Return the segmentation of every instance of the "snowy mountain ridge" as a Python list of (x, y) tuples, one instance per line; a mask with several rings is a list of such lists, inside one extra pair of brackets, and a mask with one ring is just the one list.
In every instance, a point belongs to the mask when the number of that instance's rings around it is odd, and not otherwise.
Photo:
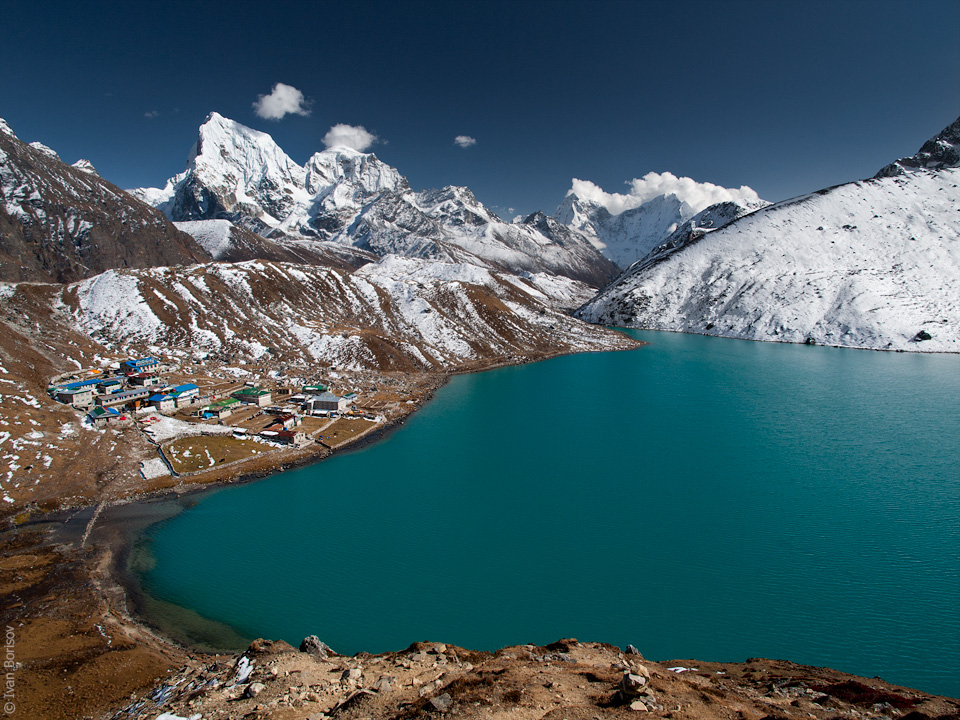
[(560, 352), (621, 349), (634, 346), (634, 341), (604, 328), (586, 325), (556, 308), (582, 302), (593, 290), (579, 282), (546, 274), (518, 277), (471, 265), (388, 256), (352, 272), (325, 267), (257, 260), (234, 263), (210, 263), (184, 268), (156, 268), (132, 271), (110, 270), (95, 277), (56, 289), (52, 304), (70, 316), (83, 331), (108, 347), (186, 348), (220, 362), (251, 362), (269, 356), (272, 360), (302, 364), (306, 360), (335, 368), (388, 371), (445, 371), (490, 365), (492, 361), (535, 359)]
[(556, 220), (587, 237), (603, 254), (622, 268), (626, 268), (665, 241), (674, 230), (710, 206), (722, 203), (735, 203), (743, 209), (741, 215), (767, 205), (750, 187), (743, 186), (738, 189), (725, 188), (711, 183), (700, 183), (686, 177), (680, 178), (668, 172), (663, 174), (649, 173), (642, 178), (633, 180), (628, 194), (609, 193), (591, 182), (573, 178), (571, 188), (553, 216)]
[[(951, 149), (942, 140), (957, 123), (925, 146), (939, 152), (917, 155), (940, 169), (910, 169), (906, 162), (876, 178), (830, 188), (759, 209), (714, 228), (692, 222), (674, 232), (668, 240), (638, 262), (578, 311), (578, 316), (590, 322), (741, 338), (877, 349), (960, 353), (960, 169), (945, 166)], [(736, 208), (728, 208), (719, 220), (722, 224)]]
[(331, 147), (312, 156), (302, 168), (289, 158), (267, 134), (256, 131), (212, 112), (200, 129), (199, 136), (184, 171), (169, 180), (163, 188), (140, 188), (130, 192), (163, 211), (168, 218), (177, 222), (224, 219), (281, 243), (293, 238), (335, 242), (379, 255), (393, 254), (475, 264), (497, 270), (557, 273), (600, 286), (616, 275), (616, 268), (582, 236), (545, 234), (534, 224), (504, 222), (475, 198), (468, 189), (451, 186), (414, 193), (401, 173), (372, 155), (344, 147)]

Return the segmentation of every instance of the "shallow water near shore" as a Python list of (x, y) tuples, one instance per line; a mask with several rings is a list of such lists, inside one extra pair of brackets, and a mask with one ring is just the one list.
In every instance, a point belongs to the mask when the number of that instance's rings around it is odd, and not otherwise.
[[(314, 633), (340, 653), (394, 651), (428, 638), (480, 650), (567, 637), (637, 646), (647, 657), (736, 661), (763, 656), (838, 669), (960, 697), (960, 386), (960, 358), (758, 343), (668, 333), (634, 332), (650, 344), (636, 351), (569, 356), (452, 379), (424, 409), (379, 443), (253, 483), (204, 493), (189, 507), (149, 529), (134, 556), (143, 587), (156, 602), (226, 624), (241, 636), (281, 638), (295, 644)], [(150, 615), (146, 618), (167, 632), (181, 623), (177, 615)]]

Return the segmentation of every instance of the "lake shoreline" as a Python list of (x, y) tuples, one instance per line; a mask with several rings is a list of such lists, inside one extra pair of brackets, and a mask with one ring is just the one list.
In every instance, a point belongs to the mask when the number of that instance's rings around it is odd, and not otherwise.
[[(248, 484), (278, 473), (274, 471), (250, 473), (239, 479), (206, 485), (188, 485), (120, 501), (104, 508), (91, 533), (88, 548), (76, 554), (72, 561), (85, 570), (76, 572), (74, 581), (64, 580), (58, 587), (63, 594), (73, 592), (86, 593), (86, 606), (94, 619), (102, 617), (104, 605), (108, 608), (106, 616), (113, 619), (98, 623), (114, 641), (114, 650), (119, 642), (111, 627), (137, 638), (135, 644), (170, 660), (174, 664), (199, 666), (211, 662), (236, 662), (236, 656), (211, 654), (196, 644), (179, 641), (147, 621), (137, 606), (143, 603), (142, 588), (135, 587), (128, 576), (130, 554), (145, 530), (168, 517), (173, 517), (200, 497), (202, 492), (216, 492), (231, 484)], [(93, 505), (80, 510), (72, 509), (44, 517), (51, 523), (57, 522), (70, 527), (69, 532), (61, 528), (59, 536), (48, 534), (41, 544), (78, 545), (81, 534), (95, 510)], [(346, 454), (388, 438), (427, 402), (425, 401), (391, 424), (380, 428), (333, 454)], [(42, 534), (40, 517), (24, 526), (24, 535), (34, 532)], [(298, 463), (295, 467), (305, 467), (328, 458), (311, 458)], [(95, 577), (94, 588), (83, 588), (82, 577)], [(378, 653), (372, 658), (385, 658), (398, 655), (394, 653)], [(317, 627), (320, 637), (336, 645), (338, 641), (322, 637), (323, 628)], [(364, 662), (365, 653), (359, 653), (352, 662)], [(451, 377), (445, 376), (435, 389), (445, 386)], [(517, 640), (529, 637), (526, 633), (512, 633)], [(90, 636), (94, 641), (101, 637), (99, 629)], [(636, 636), (637, 641), (645, 641), (646, 634), (642, 633)], [(137, 686), (127, 685), (126, 697)], [(484, 647), (483, 643), (470, 642), (466, 645)], [(604, 635), (581, 633), (594, 638)], [(386, 648), (397, 644), (392, 638)], [(104, 651), (108, 658), (111, 650), (108, 646)], [(520, 381), (520, 375), (508, 374)], [(11, 549), (4, 547), (4, 553), (8, 555)], [(104, 569), (108, 571), (109, 578), (104, 578)], [(435, 633), (445, 639), (451, 636)], [(496, 387), (486, 383), (483, 388)], [(33, 554), (35, 549), (24, 549)]]
[[(0, 620), (19, 626), (17, 642), (42, 645), (45, 667), (62, 668), (71, 675), (77, 669), (93, 678), (83, 681), (58, 675), (52, 685), (30, 669), (20, 681), (18, 708), (47, 707), (36, 716), (68, 718), (88, 712), (90, 708), (115, 708), (121, 699), (142, 688), (149, 679), (187, 663), (204, 663), (219, 657), (165, 635), (137, 613), (147, 596), (127, 566), (138, 539), (159, 517), (132, 529), (113, 517), (160, 505), (188, 503), (195, 497), (234, 485), (249, 484), (285, 471), (315, 464), (335, 455), (351, 453), (389, 438), (454, 375), (470, 374), (576, 354), (584, 351), (565, 350), (543, 354), (536, 358), (513, 358), (443, 373), (431, 373), (408, 412), (338, 449), (272, 464), (269, 468), (231, 473), (228, 477), (130, 493), (118, 499), (70, 503), (61, 501), (29, 516), (9, 514), (0, 530), (0, 561), (15, 562), (19, 559), (52, 558), (55, 562), (42, 562), (24, 577), (25, 586), (18, 582), (5, 586), (12, 599), (0, 612)], [(602, 352), (633, 350), (644, 345), (621, 332), (618, 341)], [(119, 653), (133, 669), (116, 676), (116, 669), (97, 669)], [(74, 709), (61, 716), (50, 709), (61, 705), (65, 690), (69, 692)], [(53, 638), (48, 628), (61, 626), (64, 618), (70, 618), (71, 631), (56, 630)], [(76, 656), (77, 637), (90, 646), (81, 657)], [(104, 697), (101, 677), (110, 679), (110, 692)], [(46, 596), (31, 592), (43, 587)]]
[[(454, 377), (525, 365), (582, 353), (558, 352), (538, 359), (519, 362), (505, 361), (485, 366), (481, 369), (465, 369), (434, 376), (409, 412), (360, 437), (319, 456), (308, 456), (298, 461), (288, 461), (269, 469), (213, 481), (185, 484), (176, 488), (159, 490), (123, 499), (110, 504), (110, 508), (143, 503), (148, 504), (174, 502), (182, 507), (167, 518), (145, 525), (132, 533), (121, 531), (111, 534), (110, 548), (113, 580), (125, 593), (128, 606), (132, 604), (133, 608), (128, 614), (128, 620), (146, 629), (181, 650), (188, 652), (231, 652), (240, 648), (234, 647), (213, 648), (184, 639), (163, 624), (155, 622), (143, 609), (157, 601), (142, 586), (139, 575), (126, 565), (152, 525), (175, 516), (191, 504), (190, 500), (232, 486), (238, 486), (260, 481), (281, 473), (317, 465), (335, 456), (354, 453), (386, 440), (403, 427), (407, 420), (432, 401), (436, 393)], [(206, 626), (216, 629), (228, 627), (218, 621), (198, 615), (196, 621), (202, 632)], [(634, 347), (611, 352), (620, 352), (638, 350), (648, 343), (637, 341)], [(109, 510), (106, 517), (96, 520), (99, 525), (111, 523)], [(188, 607), (180, 610), (190, 612)]]
[[(278, 478), (275, 485), (213, 498), (159, 531), (153, 549), (159, 565), (148, 577), (154, 592), (254, 634), (260, 627), (292, 643), (309, 630), (348, 653), (396, 648), (413, 637), (439, 637), (464, 647), (491, 649), (523, 638), (543, 642), (565, 631), (612, 643), (628, 642), (642, 625), (650, 654), (715, 657), (776, 656), (892, 678), (945, 691), (955, 684), (941, 669), (922, 662), (924, 648), (945, 660), (955, 657), (929, 630), (954, 627), (958, 616), (944, 607), (944, 589), (922, 584), (919, 568), (944, 565), (943, 552), (925, 554), (925, 561), (878, 577), (866, 559), (892, 539), (913, 554), (935, 544), (944, 502), (939, 491), (911, 493), (911, 506), (937, 501), (924, 520), (893, 509), (882, 490), (900, 476), (939, 478), (952, 454), (933, 453), (927, 443), (943, 444), (948, 425), (928, 423), (955, 394), (956, 357), (840, 353), (788, 344), (738, 343), (687, 334), (636, 334), (655, 343), (648, 352), (572, 356), (561, 362), (470, 376), (448, 386), (415, 426), (417, 431), (352, 462)], [(238, 560), (178, 562), (194, 543), (212, 544), (221, 517), (224, 541), (236, 546), (248, 527), (268, 528), (274, 540)], [(617, 587), (619, 598), (642, 592), (649, 578), (659, 577), (672, 601), (646, 604), (636, 612), (617, 604), (600, 618), (581, 611)], [(863, 586), (904, 589), (904, 582), (935, 614), (907, 621), (887, 592), (863, 594)], [(546, 602), (534, 621), (539, 603), (505, 588), (531, 587), (553, 576), (571, 580), (563, 601)], [(939, 401), (891, 414), (891, 402), (937, 381), (943, 389)], [(628, 553), (616, 528), (636, 527), (651, 535), (639, 556)], [(709, 606), (730, 621), (714, 627), (694, 598), (704, 588), (716, 589)], [(906, 623), (898, 641), (877, 649), (870, 639), (888, 623)], [(873, 507), (870, 524), (848, 538), (842, 529), (858, 522), (854, 507)], [(326, 545), (321, 532), (348, 539), (333, 557), (310, 549)], [(396, 623), (385, 631), (373, 631), (363, 620), (390, 612)], [(667, 619), (678, 606), (690, 620), (682, 632), (670, 631)], [(300, 535), (306, 544), (286, 561), (275, 553)], [(273, 608), (266, 587), (285, 587), (290, 601)], [(743, 608), (761, 608), (768, 621), (747, 626)], [(318, 569), (287, 587), (295, 562)], [(457, 592), (475, 599), (468, 622), (454, 599)], [(606, 578), (591, 594), (580, 569)], [(411, 579), (421, 575), (437, 590), (425, 596)], [(751, 551), (729, 554), (732, 531)], [(323, 531), (309, 531), (319, 520), (310, 507), (324, 507)], [(786, 548), (801, 548), (808, 562), (786, 557)], [(380, 598), (377, 587), (396, 587), (396, 598)], [(217, 604), (217, 587), (239, 601)], [(817, 629), (806, 633), (792, 618), (801, 616)], [(815, 581), (803, 583), (809, 563), (816, 563)], [(642, 454), (642, 465), (629, 453), (609, 451), (632, 447)], [(533, 559), (511, 548), (543, 549)], [(831, 498), (808, 508), (804, 498)], [(664, 540), (685, 527), (673, 544)], [(865, 429), (852, 437), (853, 421)]]

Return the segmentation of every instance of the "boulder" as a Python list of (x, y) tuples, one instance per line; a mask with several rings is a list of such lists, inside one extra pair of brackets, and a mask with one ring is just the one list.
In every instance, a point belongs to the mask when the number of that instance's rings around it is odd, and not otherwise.
[(636, 674), (631, 672), (625, 672), (622, 678), (618, 688), (623, 695), (627, 697), (633, 697), (638, 695), (646, 689), (647, 682), (647, 678), (640, 674)]
[(375, 690), (380, 693), (387, 693), (393, 691), (397, 683), (397, 678), (394, 676), (381, 676), (372, 687)]
[(246, 697), (253, 698), (257, 697), (265, 688), (265, 684), (258, 682), (254, 682), (247, 686), (244, 694)]
[(282, 640), (275, 641), (258, 638), (251, 643), (247, 652), (254, 654), (274, 654), (296, 652), (296, 650), (288, 643)]
[(323, 642), (315, 634), (304, 638), (299, 647), (300, 652), (307, 653), (324, 660), (335, 654), (330, 647)]
[(344, 670), (341, 676), (341, 682), (350, 683), (359, 683), (362, 678), (362, 670), (359, 668), (350, 668), (345, 670)]
[(453, 706), (453, 700), (449, 693), (444, 693), (429, 700), (429, 705), (436, 711), (445, 713)]

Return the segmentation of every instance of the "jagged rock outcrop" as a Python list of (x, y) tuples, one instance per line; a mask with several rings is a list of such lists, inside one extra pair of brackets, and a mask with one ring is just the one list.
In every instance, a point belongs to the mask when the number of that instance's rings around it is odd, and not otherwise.
[(927, 141), (915, 155), (900, 159), (881, 169), (877, 174), (876, 178), (899, 176), (921, 169), (935, 170), (960, 167), (960, 117), (935, 137)]

